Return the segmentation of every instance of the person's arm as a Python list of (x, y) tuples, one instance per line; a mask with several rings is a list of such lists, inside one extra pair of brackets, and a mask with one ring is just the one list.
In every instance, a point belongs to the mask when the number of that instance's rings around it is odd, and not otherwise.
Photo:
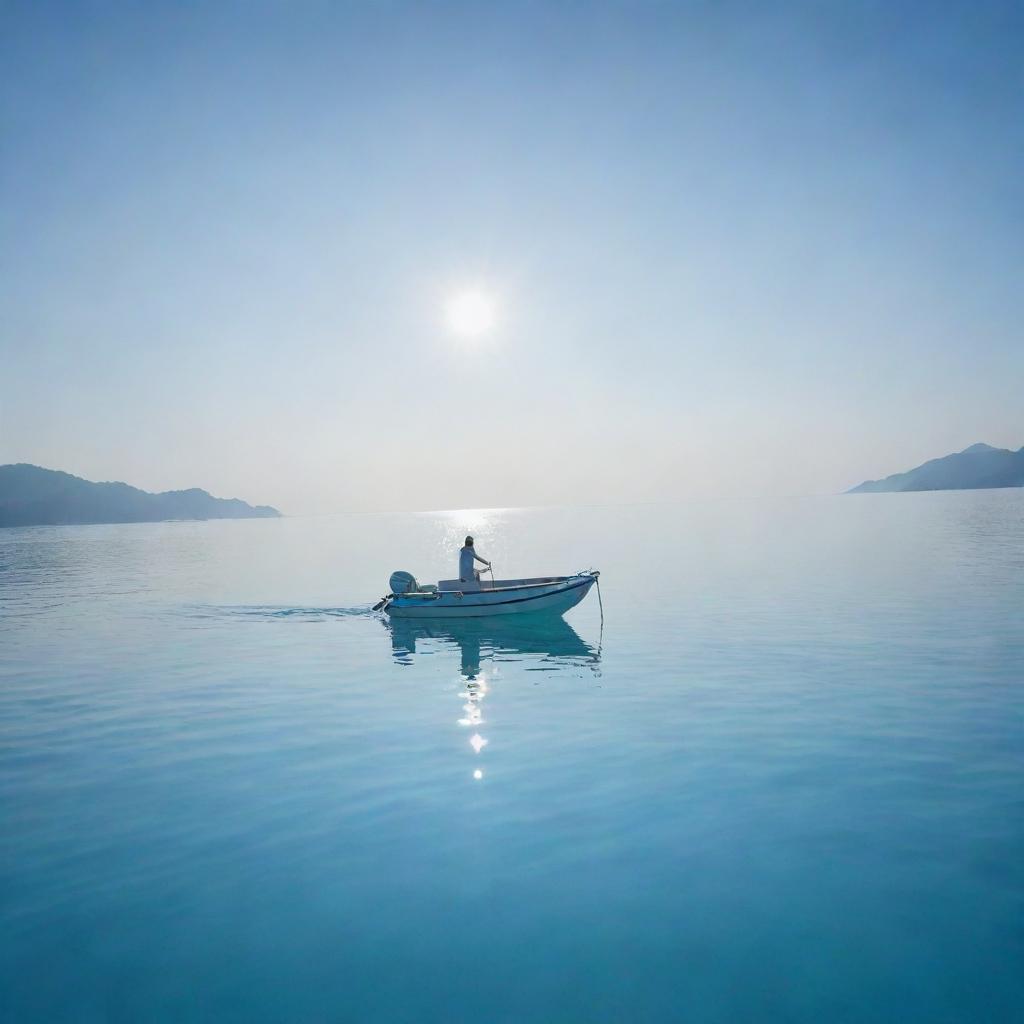
[(478, 555), (474, 552), (474, 558), (484, 564), (490, 566), (490, 562)]

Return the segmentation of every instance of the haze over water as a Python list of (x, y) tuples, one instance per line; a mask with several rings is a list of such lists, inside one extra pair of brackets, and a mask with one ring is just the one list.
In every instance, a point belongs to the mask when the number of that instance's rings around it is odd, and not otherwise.
[[(667, 1021), (1019, 1021), (1024, 1010), (1024, 629), (1024, 493), (1009, 490), (673, 505), (0, 530), (0, 860), (2, 1017), (12, 1021)], [(601, 568), (604, 628), (595, 594), (563, 620), (396, 628), (367, 611), (396, 568), (428, 581), (449, 574), (467, 528), (502, 577)]]

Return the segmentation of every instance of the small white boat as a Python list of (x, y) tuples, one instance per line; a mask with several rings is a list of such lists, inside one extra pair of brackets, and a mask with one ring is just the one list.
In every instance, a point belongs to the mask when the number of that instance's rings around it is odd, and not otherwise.
[(382, 610), (395, 617), (440, 618), (470, 617), (537, 612), (563, 614), (582, 601), (599, 577), (598, 570), (588, 570), (569, 576), (506, 580), (461, 581), (457, 580), (440, 581), (437, 585), (419, 585), (409, 573), (395, 572), (390, 579), (391, 592), (375, 606), (375, 610)]

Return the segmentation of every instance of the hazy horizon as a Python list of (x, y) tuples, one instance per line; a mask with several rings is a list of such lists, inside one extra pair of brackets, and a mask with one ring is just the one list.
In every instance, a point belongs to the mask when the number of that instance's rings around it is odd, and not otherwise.
[[(495, 505), (456, 506), (431, 508), (411, 507), (400, 502), (373, 508), (321, 510), (312, 512), (296, 512), (274, 507), (287, 517), (357, 514), (391, 514), (401, 512), (424, 513), (439, 513), (497, 511), (540, 509), (548, 508), (657, 506), (681, 501), (685, 504), (721, 501), (746, 501), (773, 497), (778, 500), (823, 497), (848, 493), (850, 487), (838, 492), (807, 492), (779, 493), (771, 495), (738, 493), (729, 495), (706, 494), (655, 498), (598, 500), (585, 502), (557, 501), (503, 506)], [(257, 497), (217, 493), (215, 488), (203, 487), (212, 497), (220, 499), (240, 499), (254, 505), (267, 504)], [(110, 479), (91, 481), (95, 483), (119, 483), (139, 486), (128, 480)], [(1012, 485), (994, 484), (997, 489), (1012, 488)], [(43, 469), (70, 472), (53, 467), (38, 467)], [(185, 490), (189, 487), (166, 489), (172, 491)], [(906, 493), (917, 493), (915, 489)], [(965, 484), (967, 490), (973, 489)], [(75, 477), (81, 474), (71, 473)]]
[[(268, 5), (6, 6), (0, 12), (0, 463), (25, 462), (156, 491), (195, 487), (295, 514), (404, 508), (447, 509), (836, 493), (980, 442), (1017, 450), (1024, 442), (1021, 413), (1024, 237), (1024, 9), (1012, 4), (705, 5)], [(488, 316), (476, 324), (451, 318), (452, 301), (469, 292), (485, 296)]]

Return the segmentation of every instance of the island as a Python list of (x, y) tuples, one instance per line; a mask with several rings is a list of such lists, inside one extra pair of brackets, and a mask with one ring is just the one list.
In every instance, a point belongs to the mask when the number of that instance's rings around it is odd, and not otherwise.
[(982, 443), (977, 443), (959, 452), (931, 460), (913, 469), (878, 480), (868, 480), (850, 489), (845, 493), (898, 492), (1019, 487), (1024, 486), (1024, 447), (1016, 451), (998, 448)]
[(120, 482), (92, 482), (64, 472), (22, 463), (0, 466), (0, 527), (128, 523), (186, 520), (258, 518), (280, 517), (280, 511), (267, 505), (253, 506), (238, 499), (219, 499), (198, 488), (158, 493), (150, 493)]

